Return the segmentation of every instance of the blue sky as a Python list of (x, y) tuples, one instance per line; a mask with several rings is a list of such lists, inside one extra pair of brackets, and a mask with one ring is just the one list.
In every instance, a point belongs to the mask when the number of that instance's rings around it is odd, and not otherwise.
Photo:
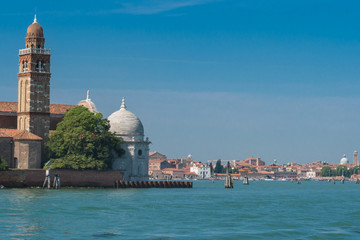
[(352, 161), (351, 153), (355, 150), (360, 150), (359, 75), (360, 38), (358, 13), (360, 6), (358, 1), (298, 0), (189, 0), (63, 1), (16, 1), (4, 0), (0, 12), (0, 41), (1, 101), (17, 101), (17, 50), (24, 47), (24, 39), (27, 26), (32, 23), (34, 10), (37, 9), (38, 21), (44, 28), (47, 48), (52, 50), (51, 102), (56, 103), (74, 104), (85, 97), (87, 88), (91, 89), (91, 97), (105, 117), (119, 108), (122, 96), (126, 98), (128, 108), (139, 116), (145, 126), (146, 135), (152, 140), (151, 150), (164, 153), (171, 157), (183, 157), (191, 153), (196, 160), (206, 161), (220, 158), (226, 160), (259, 156), (269, 164), (275, 158), (281, 163), (294, 162), (304, 163), (319, 160), (337, 163), (345, 152)]

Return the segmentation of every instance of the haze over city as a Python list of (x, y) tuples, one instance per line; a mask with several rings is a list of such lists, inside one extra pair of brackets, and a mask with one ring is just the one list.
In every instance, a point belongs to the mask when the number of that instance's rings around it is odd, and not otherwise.
[(345, 153), (350, 157), (353, 151), (360, 149), (359, 132), (360, 115), (357, 110), (360, 103), (359, 67), (360, 39), (358, 28), (358, 2), (298, 1), (213, 1), (209, 0), (179, 1), (71, 1), (51, 2), (47, 1), (15, 2), (5, 0), (0, 11), (0, 30), (2, 39), (12, 39), (1, 46), (1, 56), (0, 63), (2, 100), (17, 101), (17, 49), (24, 47), (24, 26), (31, 22), (36, 7), (38, 20), (46, 30), (46, 44), (52, 51), (52, 65), (51, 98), (53, 103), (75, 104), (86, 97), (86, 90), (90, 88), (90, 97), (105, 117), (120, 108), (121, 98), (125, 96), (128, 107), (139, 116), (152, 143), (151, 150), (164, 153), (169, 157), (184, 157), (191, 153), (196, 160), (203, 161), (221, 158), (227, 160), (260, 157), (268, 163), (274, 159), (281, 163), (293, 162), (304, 163), (319, 160), (335, 163)]

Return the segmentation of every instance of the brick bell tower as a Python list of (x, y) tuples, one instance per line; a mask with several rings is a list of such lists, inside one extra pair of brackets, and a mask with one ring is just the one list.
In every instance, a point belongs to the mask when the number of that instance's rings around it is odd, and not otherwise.
[(43, 145), (49, 140), (50, 118), (50, 80), (51, 76), (50, 69), (50, 50), (44, 48), (45, 40), (43, 32), (43, 29), (37, 21), (36, 15), (35, 13), (34, 22), (28, 27), (25, 42), (25, 49), (20, 49), (19, 54), (18, 92), (18, 104), (17, 125), (17, 129), (22, 130), (26, 130), (37, 135), (43, 139)]

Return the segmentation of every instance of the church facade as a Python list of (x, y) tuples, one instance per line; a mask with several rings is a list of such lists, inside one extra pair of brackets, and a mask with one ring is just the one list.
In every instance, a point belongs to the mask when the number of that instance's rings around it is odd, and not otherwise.
[[(89, 97), (89, 90), (85, 100), (80, 101), (77, 105), (57, 104), (50, 104), (50, 82), (51, 78), (50, 63), (51, 51), (45, 48), (45, 39), (43, 29), (37, 21), (35, 14), (34, 22), (28, 27), (25, 40), (25, 48), (19, 50), (18, 96), (18, 102), (8, 102), (0, 101), (0, 157), (6, 160), (10, 168), (31, 169), (40, 168), (45, 158), (45, 146), (49, 139), (50, 132), (56, 130), (56, 126), (62, 119), (67, 110), (77, 106), (82, 106), (87, 108), (94, 113), (98, 112), (95, 105)], [(149, 147), (150, 143), (148, 139), (144, 140), (144, 130), (141, 122), (134, 114), (127, 110), (123, 99), (120, 110), (112, 114), (109, 118), (111, 129), (118, 137), (122, 138), (123, 142), (122, 146), (125, 151), (125, 155), (114, 160), (113, 169), (123, 170), (126, 180), (148, 180)]]

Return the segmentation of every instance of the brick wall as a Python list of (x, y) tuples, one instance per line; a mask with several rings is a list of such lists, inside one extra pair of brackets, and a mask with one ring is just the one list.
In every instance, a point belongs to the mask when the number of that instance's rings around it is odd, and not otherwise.
[(7, 115), (3, 115), (1, 112), (0, 115), (0, 128), (9, 128), (16, 129), (17, 127), (17, 117), (16, 113), (11, 114)]
[[(50, 170), (51, 180), (52, 185), (55, 174), (59, 174), (61, 181), (61, 186), (64, 187), (113, 187), (115, 180), (123, 180), (123, 172), (116, 170), (101, 171), (91, 170), (78, 171), (72, 170)], [(41, 169), (37, 170), (30, 169), (32, 170), (14, 170), (0, 171), (0, 185), (7, 187), (38, 187), (42, 186), (45, 178), (46, 171)]]

